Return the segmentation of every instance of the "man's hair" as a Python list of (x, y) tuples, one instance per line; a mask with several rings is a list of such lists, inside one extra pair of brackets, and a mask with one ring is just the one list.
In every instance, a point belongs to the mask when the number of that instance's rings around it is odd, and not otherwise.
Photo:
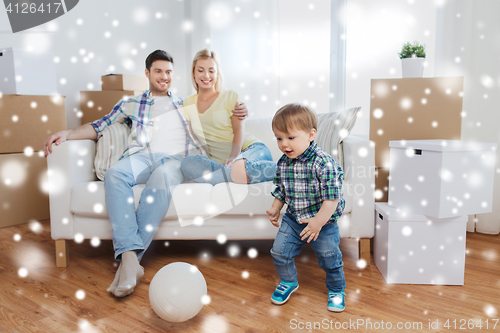
[(146, 67), (146, 68), (149, 72), (151, 69), (151, 67), (154, 61), (160, 60), (167, 61), (172, 63), (172, 66), (174, 63), (173, 58), (170, 54), (165, 51), (161, 50), (156, 50), (147, 56), (145, 63)]
[(300, 130), (308, 132), (312, 130), (313, 128), (317, 130), (317, 117), (315, 112), (310, 108), (304, 105), (297, 103), (290, 103), (280, 108), (275, 114), (272, 121), (272, 128), (284, 133), (288, 133), (293, 130)]
[(213, 59), (216, 65), (217, 69), (217, 81), (215, 85), (216, 91), (220, 93), (224, 88), (223, 85), (223, 75), (222, 70), (220, 64), (220, 59), (217, 53), (206, 48), (196, 53), (194, 57), (192, 64), (192, 70), (191, 77), (193, 85), (197, 92), (199, 92), (199, 87), (194, 78), (194, 74), (197, 61), (201, 59)]

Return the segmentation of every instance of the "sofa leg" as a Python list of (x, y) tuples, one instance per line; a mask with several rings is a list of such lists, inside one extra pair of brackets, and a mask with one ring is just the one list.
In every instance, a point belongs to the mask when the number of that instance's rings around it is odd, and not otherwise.
[(368, 267), (370, 264), (370, 238), (360, 238), (358, 242), (358, 253), (359, 257), (358, 260), (364, 259)]
[(56, 257), (56, 267), (67, 267), (69, 263), (69, 248), (67, 245), (67, 240), (65, 239), (60, 239), (55, 241)]

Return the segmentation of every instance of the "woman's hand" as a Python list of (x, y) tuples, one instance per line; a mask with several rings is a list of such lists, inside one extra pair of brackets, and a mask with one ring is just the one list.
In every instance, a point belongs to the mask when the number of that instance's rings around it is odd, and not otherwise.
[(234, 160), (236, 157), (236, 156), (234, 157), (229, 157), (229, 158), (225, 160), (224, 165), (224, 166), (228, 167), (232, 167), (230, 166), (232, 165)]

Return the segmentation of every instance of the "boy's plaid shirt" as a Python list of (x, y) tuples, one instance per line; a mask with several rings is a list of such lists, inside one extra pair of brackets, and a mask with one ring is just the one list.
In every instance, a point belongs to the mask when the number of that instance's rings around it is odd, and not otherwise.
[[(150, 90), (146, 90), (142, 95), (132, 96), (122, 99), (115, 105), (110, 113), (102, 118), (91, 123), (98, 135), (108, 126), (115, 122), (126, 123), (131, 129), (131, 142), (120, 158), (122, 159), (146, 148), (153, 135), (154, 127), (154, 100)], [(186, 131), (186, 143), (184, 155), (193, 154), (207, 154), (195, 142), (194, 136), (191, 132), (184, 114), (182, 107), (183, 100), (179, 97), (172, 95), (169, 90), (169, 96), (171, 96), (175, 107), (180, 117), (182, 123)]]
[(277, 163), (277, 169), (274, 181), (276, 187), (271, 194), (288, 205), (287, 212), (294, 216), (299, 224), (301, 219), (306, 219), (314, 217), (320, 209), (325, 200), (333, 200), (340, 199), (339, 203), (335, 212), (327, 222), (328, 224), (336, 222), (343, 212), (345, 205), (345, 201), (343, 197), (342, 183), (344, 174), (340, 165), (329, 155), (325, 152), (313, 141), (309, 147), (299, 156), (293, 160), (284, 154)]

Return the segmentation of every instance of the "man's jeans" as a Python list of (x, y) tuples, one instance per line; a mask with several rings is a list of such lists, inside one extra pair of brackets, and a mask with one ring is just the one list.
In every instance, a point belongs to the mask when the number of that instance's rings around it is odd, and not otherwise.
[[(184, 160), (181, 167), (183, 172), (187, 179), (200, 183), (209, 183), (213, 185), (225, 182), (231, 182), (231, 167), (226, 167), (220, 163), (202, 155), (188, 155)], [(246, 171), (250, 180), (249, 184), (264, 182), (273, 180), (276, 172), (276, 164), (272, 158), (271, 152), (265, 144), (259, 142), (251, 145), (245, 149), (234, 159), (233, 163), (240, 159), (246, 159)]]
[[(185, 180), (180, 168), (184, 156), (155, 153), (138, 152), (119, 161), (106, 171), (104, 179), (105, 185), (105, 196), (107, 208), (112, 227), (113, 242), (116, 260), (121, 260), (121, 254), (127, 251), (136, 250), (139, 261), (151, 242), (168, 209), (174, 187)], [(137, 210), (135, 212), (134, 197), (132, 187), (138, 184), (147, 184), (142, 192)]]
[[(282, 222), (272, 248), (271, 253), (278, 273), (282, 281), (289, 282), (294, 282), (297, 277), (297, 271), (294, 262), (294, 257), (299, 254), (303, 245), (307, 243), (307, 238), (302, 242), (300, 233), (308, 224), (299, 224), (291, 214), (286, 213), (283, 217)], [(323, 226), (316, 241), (311, 241), (310, 244), (318, 259), (319, 266), (326, 272), (326, 285), (328, 289), (337, 292), (344, 290), (346, 283), (343, 268), (342, 255), (339, 248), (340, 236), (337, 223), (327, 224)]]

